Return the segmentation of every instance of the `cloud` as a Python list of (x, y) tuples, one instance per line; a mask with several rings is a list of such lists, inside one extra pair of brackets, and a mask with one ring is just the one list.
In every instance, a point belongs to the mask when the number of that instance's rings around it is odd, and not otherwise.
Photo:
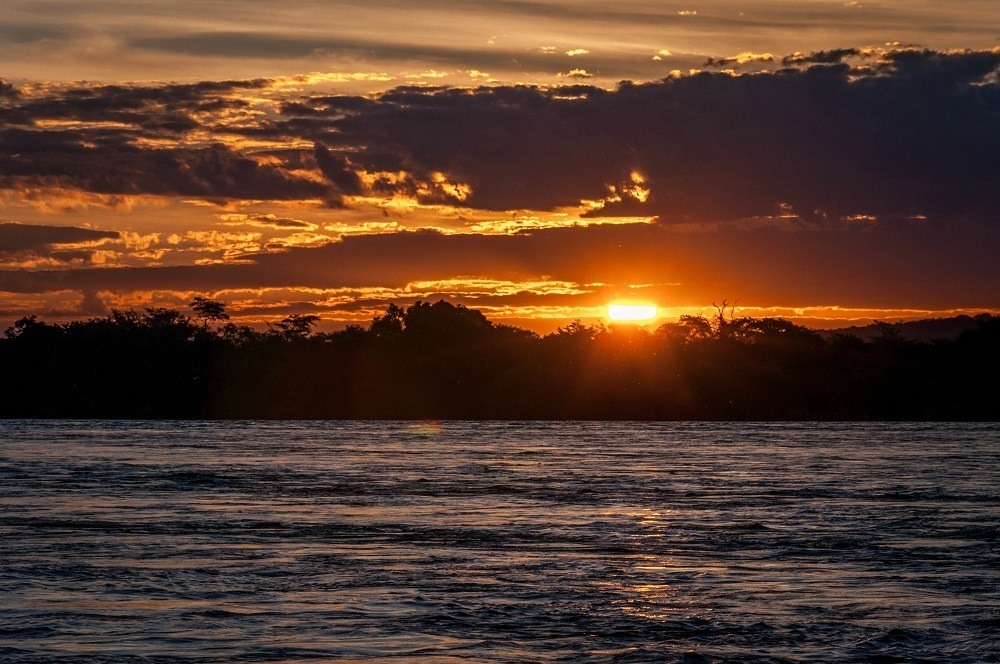
[(288, 217), (283, 217), (272, 214), (259, 214), (227, 213), (218, 215), (222, 223), (228, 225), (243, 225), (279, 229), (292, 229), (309, 231), (317, 229), (316, 224)]
[[(484, 70), (499, 66), (509, 67), (514, 62), (541, 72), (551, 66), (551, 56), (556, 54), (556, 46), (541, 46), (528, 53), (523, 49), (482, 48), (471, 43), (463, 45), (444, 45), (439, 38), (418, 42), (397, 39), (375, 39), (347, 36), (316, 37), (309, 34), (277, 33), (270, 27), (264, 30), (180, 33), (164, 36), (135, 37), (128, 41), (128, 48), (166, 54), (182, 54), (205, 58), (212, 57), (232, 59), (259, 58), (278, 60), (310, 59), (360, 61), (381, 66), (390, 63), (420, 62), (431, 65)], [(425, 78), (436, 76), (439, 72), (429, 69)]]
[(86, 131), (0, 128), (0, 185), (15, 189), (42, 184), (63, 187), (75, 187), (95, 194), (180, 196), (210, 199), (283, 200), (332, 197), (335, 193), (329, 185), (308, 179), (271, 164), (263, 164), (222, 144), (195, 147), (141, 148), (123, 137), (106, 132), (96, 138)]
[[(225, 21), (191, 22), (191, 17), (205, 8), (194, 0), (177, 0), (167, 3), (80, 2), (76, 0), (47, 0), (43, 2), (19, 2), (0, 17), (0, 59), (6, 66), (3, 73), (38, 80), (112, 80), (252, 76), (257, 72), (306, 71), (335, 64), (397, 76), (430, 68), (489, 70), (498, 81), (554, 81), (553, 71), (565, 71), (570, 65), (558, 62), (567, 50), (583, 45), (597, 55), (588, 56), (588, 66), (599, 69), (605, 81), (626, 78), (640, 81), (658, 74), (648, 57), (668, 33), (675, 53), (735, 53), (749, 45), (747, 35), (755, 35), (754, 47), (783, 54), (821, 37), (826, 44), (865, 44), (893, 34), (904, 40), (940, 46), (962, 44), (979, 47), (997, 43), (996, 4), (986, 0), (952, 3), (881, 0), (860, 11), (845, 11), (842, 2), (813, 2), (717, 0), (699, 5), (633, 0), (600, 3), (575, 0), (465, 0), (460, 11), (444, 0), (421, 2), (419, 21), (413, 21), (412, 5), (400, 0), (360, 3), (353, 0), (302, 0), (282, 6), (257, 2), (226, 3)], [(545, 57), (534, 52), (539, 44), (556, 45), (558, 55)], [(366, 94), (382, 87), (360, 84), (347, 87)], [(683, 71), (698, 63), (680, 54)]]
[(770, 53), (742, 52), (734, 56), (721, 58), (710, 58), (705, 62), (705, 66), (712, 67), (722, 67), (732, 65), (743, 65), (751, 63), (768, 63), (774, 61), (774, 56)]
[[(990, 77), (1000, 63), (1000, 51), (946, 52), (902, 50), (883, 53), (864, 71), (841, 64), (742, 76), (707, 72), (643, 84), (623, 84), (611, 91), (585, 85), (545, 89), (526, 86), (502, 86), (471, 90), (443, 88), (432, 90), (400, 88), (372, 98), (326, 98), (309, 103), (309, 118), (328, 117), (327, 149), (366, 171), (405, 171), (418, 178), (438, 172), (470, 185), (471, 193), (461, 205), (485, 209), (552, 209), (589, 200), (605, 201), (589, 215), (659, 216), (663, 223), (710, 223), (780, 217), (824, 223), (855, 215), (871, 215), (885, 223), (924, 215), (932, 222), (952, 218), (971, 218), (994, 224), (1000, 203), (1000, 165), (993, 157), (1000, 146), (1000, 125), (996, 122), (1000, 85)], [(646, 202), (623, 193), (634, 169), (646, 174)], [(299, 111), (290, 107), (283, 112), (293, 121)]]
[(248, 254), (239, 263), (132, 268), (0, 271), (0, 292), (41, 293), (66, 290), (123, 293), (154, 291), (214, 292), (227, 289), (293, 288), (401, 288), (415, 281), (442, 281), (458, 277), (524, 282), (551, 281), (585, 284), (669, 284), (657, 292), (657, 299), (666, 305), (704, 304), (720, 297), (743, 298), (745, 303), (790, 306), (823, 305), (940, 309), (955, 307), (999, 307), (1000, 277), (995, 268), (996, 233), (987, 230), (900, 232), (782, 231), (773, 229), (678, 232), (662, 226), (637, 224), (541, 230), (513, 235), (445, 234), (425, 231), (349, 236), (327, 244)]
[(93, 291), (85, 291), (79, 306), (79, 313), (86, 316), (104, 316), (110, 313), (110, 309), (103, 301), (97, 292)]
[(68, 226), (31, 225), (11, 222), (0, 222), (0, 263), (33, 266), (42, 264), (90, 262), (92, 247), (108, 240), (118, 239), (120, 234), (115, 232)]
[(863, 53), (862, 49), (854, 48), (840, 48), (806, 53), (796, 52), (781, 59), (782, 64), (787, 66), (809, 64), (830, 64), (839, 63), (848, 58), (855, 57), (860, 57)]
[(558, 75), (562, 78), (571, 78), (584, 79), (593, 78), (594, 75), (583, 69), (578, 68), (574, 68), (565, 73), (561, 73)]
[(332, 152), (321, 144), (316, 144), (314, 154), (315, 159), (319, 168), (329, 181), (333, 183), (341, 192), (347, 195), (357, 195), (365, 192), (365, 187), (357, 171), (346, 156)]
[(71, 121), (78, 124), (104, 122), (144, 129), (148, 132), (182, 133), (200, 125), (191, 117), (200, 112), (217, 113), (228, 108), (245, 107), (248, 103), (240, 98), (240, 94), (260, 92), (274, 86), (278, 79), (257, 78), (245, 80), (209, 81), (187, 84), (141, 85), (54, 84), (50, 83), (32, 86), (31, 94), (20, 93), (14, 103), (0, 108), (0, 118), (4, 125), (35, 125), (47, 121)]
[[(270, 79), (155, 86), (44, 86), (5, 100), (0, 109), (0, 185), (13, 188), (52, 186), (106, 196), (173, 196), (202, 201), (325, 201), (327, 205), (432, 205), (484, 211), (585, 209), (585, 219), (655, 217), (664, 225), (758, 224), (858, 232), (863, 228), (919, 232), (927, 228), (960, 234), (975, 226), (997, 227), (1000, 204), (1000, 122), (999, 50), (947, 51), (891, 46), (878, 49), (842, 49), (790, 56), (789, 68), (750, 75), (704, 72), (645, 83), (622, 83), (612, 90), (580, 83), (559, 86), (497, 85), (489, 87), (405, 86), (368, 96), (305, 93)], [(858, 55), (860, 64), (843, 62)]]
[(1, 222), (0, 227), (0, 251), (11, 253), (23, 251), (36, 251), (50, 248), (56, 245), (76, 244), (97, 242), (107, 239), (115, 239), (119, 238), (119, 233), (112, 231), (103, 231), (85, 228), (61, 226), (30, 225), (11, 222)]
[[(371, 96), (306, 94), (275, 79), (140, 86), (44, 86), (0, 104), (0, 186), (15, 190), (76, 189), (100, 196), (170, 196), (207, 201), (323, 201), (333, 207), (380, 200), (492, 210), (548, 210), (590, 204), (589, 216), (659, 216), (661, 223), (721, 223), (759, 219), (825, 223), (866, 214), (885, 224), (923, 216), (931, 223), (950, 218), (996, 219), (999, 129), (996, 120), (1000, 50), (941, 52), (907, 46), (875, 49), (839, 49), (787, 56), (788, 69), (750, 75), (704, 72), (640, 84), (625, 82), (611, 90), (580, 83), (560, 86), (496, 85), (490, 87), (404, 86)], [(771, 55), (745, 53), (718, 61), (763, 61)], [(645, 174), (641, 197), (629, 178), (634, 170)], [(575, 68), (563, 76), (585, 80), (591, 73)], [(842, 60), (858, 55), (862, 64), (853, 67)]]
[(449, 76), (450, 72), (445, 72), (434, 70), (428, 70), (422, 72), (405, 74), (403, 78), (410, 79), (439, 79)]

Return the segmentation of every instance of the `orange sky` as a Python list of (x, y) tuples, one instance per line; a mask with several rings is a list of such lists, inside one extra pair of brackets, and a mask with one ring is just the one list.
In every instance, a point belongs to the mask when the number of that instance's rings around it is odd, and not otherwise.
[(53, 321), (101, 315), (113, 307), (180, 306), (197, 294), (229, 302), (237, 320), (261, 324), (294, 312), (319, 314), (326, 329), (368, 320), (390, 302), (445, 298), (483, 309), (489, 317), (545, 331), (575, 318), (600, 318), (612, 298), (657, 302), (664, 317), (709, 311), (713, 300), (737, 301), (746, 315), (779, 315), (820, 327), (998, 310), (1000, 95), (1000, 16), (990, 0), (939, 2), (578, 2), (364, 2), (105, 2), (12, 1), (0, 20), (0, 323), (31, 313)]

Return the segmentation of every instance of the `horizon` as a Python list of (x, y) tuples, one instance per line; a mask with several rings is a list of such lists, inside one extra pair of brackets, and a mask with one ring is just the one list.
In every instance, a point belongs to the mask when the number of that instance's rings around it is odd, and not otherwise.
[[(288, 314), (291, 316), (315, 316), (316, 320), (311, 326), (315, 333), (324, 334), (342, 332), (352, 326), (367, 329), (394, 307), (406, 308), (423, 304), (445, 304), (483, 314), (491, 324), (508, 326), (544, 336), (557, 334), (571, 324), (580, 324), (591, 327), (622, 330), (633, 329), (651, 334), (662, 326), (676, 325), (688, 317), (716, 321), (722, 316), (729, 320), (773, 320), (786, 321), (806, 329), (818, 332), (870, 331), (885, 323), (905, 331), (907, 324), (969, 322), (968, 328), (956, 328), (955, 336), (963, 329), (973, 329), (975, 321), (997, 317), (993, 312), (964, 313), (935, 317), (907, 317), (892, 319), (835, 319), (827, 322), (839, 325), (815, 325), (815, 320), (779, 315), (772, 311), (764, 311), (763, 315), (751, 316), (737, 305), (721, 304), (673, 313), (664, 313), (664, 307), (657, 307), (654, 315), (635, 319), (625, 318), (617, 319), (608, 312), (613, 305), (597, 307), (598, 315), (569, 319), (565, 321), (550, 319), (520, 319), (501, 316), (493, 318), (475, 307), (441, 298), (436, 300), (389, 301), (386, 309), (378, 312), (370, 320), (338, 324), (331, 324), (315, 314), (309, 312)], [(198, 310), (194, 301), (178, 307), (130, 307), (122, 309), (111, 309), (107, 313), (66, 319), (61, 316), (46, 318), (44, 314), (30, 314), (13, 321), (5, 327), (11, 331), (17, 324), (28, 319), (47, 324), (62, 325), (112, 319), (118, 314), (131, 314), (140, 315), (161, 310), (173, 312), (189, 320), (199, 320)], [(196, 296), (195, 300), (203, 300), (219, 307), (219, 311), (226, 314), (224, 320), (256, 332), (272, 331), (282, 320), (278, 318), (249, 321), (231, 316), (229, 305), (203, 296)]]

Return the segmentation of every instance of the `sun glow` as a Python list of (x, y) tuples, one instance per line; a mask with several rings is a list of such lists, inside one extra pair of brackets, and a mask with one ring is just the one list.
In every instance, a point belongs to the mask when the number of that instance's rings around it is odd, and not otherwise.
[(608, 316), (612, 321), (628, 322), (647, 321), (657, 317), (657, 308), (655, 305), (639, 304), (613, 303), (608, 306)]

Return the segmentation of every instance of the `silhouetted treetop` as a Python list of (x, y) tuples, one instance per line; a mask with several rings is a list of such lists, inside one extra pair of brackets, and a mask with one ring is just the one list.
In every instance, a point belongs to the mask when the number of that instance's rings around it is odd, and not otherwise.
[(205, 328), (211, 323), (215, 323), (229, 320), (230, 316), (226, 312), (226, 307), (223, 303), (199, 296), (194, 298), (189, 305), (195, 313), (197, 318), (201, 319)]
[(403, 328), (408, 336), (441, 343), (446, 343), (471, 339), (493, 330), (494, 326), (480, 311), (466, 308), (462, 305), (454, 305), (442, 300), (434, 303), (419, 301), (407, 308), (402, 317)]
[(270, 325), (270, 329), (273, 334), (288, 340), (299, 340), (307, 338), (311, 333), (313, 328), (319, 321), (321, 317), (314, 315), (293, 314), (278, 322)]

